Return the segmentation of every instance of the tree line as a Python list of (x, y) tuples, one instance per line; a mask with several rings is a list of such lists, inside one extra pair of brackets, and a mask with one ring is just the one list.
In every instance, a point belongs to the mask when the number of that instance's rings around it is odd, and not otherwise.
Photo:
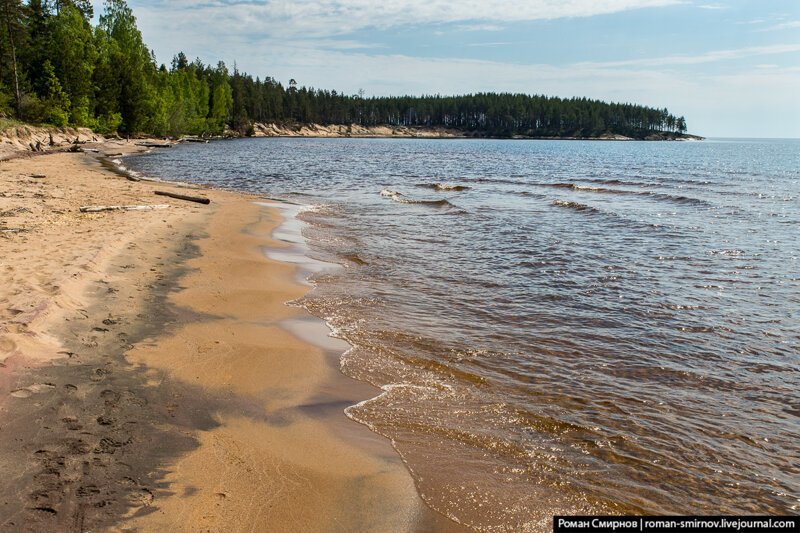
[(230, 128), (244, 135), (252, 131), (253, 122), (283, 122), (434, 127), (444, 127), (487, 136), (595, 136), (608, 133), (639, 137), (654, 133), (686, 132), (686, 120), (662, 109), (579, 98), (565, 99), (532, 94), (486, 93), (457, 96), (364, 97), (364, 90), (352, 95), (300, 86), (292, 79), (286, 86), (271, 77), (261, 78), (227, 68), (223, 62), (208, 66), (198, 59), (190, 62), (183, 52), (175, 56), (169, 66), (157, 63), (154, 53), (145, 45), (134, 15), (125, 0), (106, 0), (97, 25), (93, 26), (92, 0), (0, 0), (0, 115), (30, 122), (89, 127), (101, 133), (168, 135), (217, 135)]

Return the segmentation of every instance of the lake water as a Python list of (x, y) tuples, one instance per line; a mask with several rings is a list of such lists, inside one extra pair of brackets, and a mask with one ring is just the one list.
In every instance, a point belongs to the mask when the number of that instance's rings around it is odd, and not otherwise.
[(536, 530), (549, 527), (552, 515), (574, 513), (798, 513), (800, 501), (800, 140), (713, 140), (701, 142), (622, 142), (356, 139), (250, 139), (175, 148), (126, 159), (126, 164), (147, 175), (261, 193), (313, 206), (301, 215), (312, 256), (346, 266), (314, 277), (316, 289), (301, 302), (354, 347), (341, 358), (344, 373), (384, 388), (383, 395), (346, 410), (349, 416), (391, 439), (413, 473), (420, 493), (431, 507), (461, 522), (483, 530)]

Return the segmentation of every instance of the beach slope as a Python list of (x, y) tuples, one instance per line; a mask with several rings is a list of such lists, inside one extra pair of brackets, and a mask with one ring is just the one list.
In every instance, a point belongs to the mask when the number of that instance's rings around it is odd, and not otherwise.
[[(278, 212), (245, 195), (145, 181), (133, 182), (108, 170), (102, 155), (140, 149), (122, 142), (96, 146), (96, 153), (55, 154), (0, 162), (0, 497), (0, 528), (39, 530), (137, 529), (142, 530), (407, 530), (450, 529), (453, 525), (427, 509), (416, 493), (412, 479), (389, 443), (343, 416), (344, 407), (374, 395), (376, 391), (339, 373), (337, 348), (299, 338), (290, 325), (314, 323), (304, 310), (284, 305), (306, 292), (292, 266), (265, 258), (264, 248), (286, 246), (269, 238), (281, 218)], [(210, 198), (208, 206), (155, 195), (155, 189)], [(81, 213), (80, 206), (160, 206), (156, 209)]]

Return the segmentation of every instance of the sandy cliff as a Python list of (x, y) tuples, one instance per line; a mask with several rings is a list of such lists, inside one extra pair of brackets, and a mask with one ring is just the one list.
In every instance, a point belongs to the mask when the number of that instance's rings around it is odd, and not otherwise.
[(400, 126), (396, 127), (386, 126), (375, 126), (367, 127), (354, 124), (344, 125), (321, 125), (312, 123), (306, 124), (297, 124), (256, 123), (254, 127), (256, 137), (387, 137), (426, 138), (449, 138), (464, 137), (463, 132), (442, 128), (416, 128)]
[(78, 143), (96, 142), (104, 140), (102, 136), (93, 132), (87, 128), (57, 128), (26, 125), (18, 125), (6, 129), (0, 132), (0, 159), (20, 152), (41, 152)]

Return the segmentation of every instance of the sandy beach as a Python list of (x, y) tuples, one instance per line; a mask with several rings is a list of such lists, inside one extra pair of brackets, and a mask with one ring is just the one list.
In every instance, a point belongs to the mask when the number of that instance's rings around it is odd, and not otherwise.
[[(302, 340), (293, 331), (319, 327), (304, 310), (284, 305), (309, 290), (297, 281), (296, 267), (265, 258), (264, 249), (287, 246), (269, 237), (281, 220), (278, 210), (256, 204), (257, 198), (210, 189), (194, 190), (175, 184), (130, 181), (103, 166), (103, 155), (142, 150), (134, 144), (114, 141), (96, 146), (98, 153), (63, 153), (0, 161), (0, 529), (44, 531), (122, 530), (243, 531), (386, 531), (451, 529), (453, 524), (425, 508), (403, 463), (387, 441), (345, 417), (343, 408), (375, 395), (376, 389), (346, 377), (338, 371), (339, 347)], [(150, 210), (80, 213), (81, 205), (157, 205), (170, 207)], [(210, 206), (154, 195), (154, 189), (208, 197)]]

